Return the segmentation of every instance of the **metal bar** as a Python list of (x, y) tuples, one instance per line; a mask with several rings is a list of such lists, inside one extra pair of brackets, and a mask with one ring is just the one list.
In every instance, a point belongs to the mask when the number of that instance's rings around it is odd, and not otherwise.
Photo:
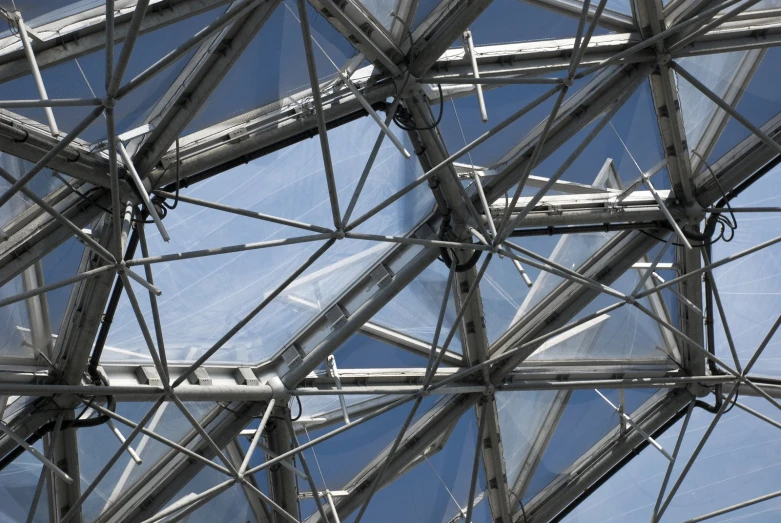
[[(729, 348), (733, 358), (737, 371), (742, 371), (740, 362), (732, 335), (731, 331), (729, 327), (725, 312), (717, 285), (715, 276), (711, 270), (707, 270), (707, 274), (713, 295), (722, 324)], [(710, 264), (710, 260), (708, 256), (706, 246), (700, 248), (702, 258), (706, 266)]]
[(0, 101), (0, 108), (6, 109), (21, 108), (39, 108), (89, 106), (102, 106), (102, 100), (98, 98), (84, 98), (50, 99), (31, 100), (6, 100)]
[(469, 494), (467, 508), (464, 523), (472, 523), (472, 517), (474, 506), (474, 502), (475, 494), (479, 472), (480, 459), (482, 454), (483, 438), (485, 431), (487, 419), (487, 416), (485, 412), (485, 403), (483, 403), (482, 407), (484, 411), (480, 418), (476, 441), (476, 445), (473, 462), (472, 474), (470, 484)]
[[(106, 108), (105, 113), (105, 117), (107, 128), (107, 134), (110, 180), (111, 204), (112, 218), (111, 216), (114, 241), (114, 255), (117, 260), (122, 260), (123, 256), (121, 208), (122, 204), (120, 197), (117, 156), (116, 146), (114, 108)], [(109, 76), (106, 77), (107, 84), (109, 80)]]
[(56, 289), (67, 286), (72, 284), (102, 273), (115, 270), (113, 266), (103, 266), (76, 275), (70, 278), (53, 283), (38, 287), (29, 291), (16, 295), (10, 297), (0, 301), (0, 308), (50, 291)]
[(327, 501), (331, 510), (331, 514), (333, 515), (334, 523), (341, 523), (339, 516), (334, 503), (332, 494), (327, 488), (325, 492)]
[(326, 234), (318, 234), (285, 239), (221, 247), (163, 255), (142, 258), (129, 260), (125, 262), (128, 267), (143, 265), (169, 262), (215, 255), (225, 254), (301, 243), (324, 240), (333, 241), (334, 233), (328, 233)]
[[(305, 453), (302, 451), (299, 455), (300, 462), (306, 476), (310, 488), (313, 493), (317, 493), (317, 488), (305, 457)], [(292, 449), (295, 449), (299, 447), (299, 442), (290, 417), (290, 413), (289, 409), (285, 409), (285, 421), (291, 436)], [(328, 522), (328, 518), (324, 510), (320, 497), (315, 495), (313, 498), (317, 507), (318, 511), (324, 522)]]
[(263, 416), (254, 434), (249, 447), (241, 464), (238, 473), (241, 476), (246, 472), (247, 468), (264, 430), (267, 422), (274, 408), (276, 401), (272, 397), (269, 401)]
[(105, 83), (104, 87), (108, 90), (114, 67), (114, 16), (115, 12), (114, 5), (114, 0), (106, 0), (105, 13), (105, 31), (106, 35), (105, 50)]
[[(781, 145), (771, 138), (736, 110), (703, 84), (677, 63), (671, 60), (670, 64), (671, 68), (679, 74), (698, 90), (723, 110), (749, 130), (772, 149), (781, 155)], [(751, 0), (747, 3), (756, 3), (757, 0)]]
[(631, 293), (632, 296), (636, 295), (645, 285), (645, 283), (650, 275), (654, 274), (661, 260), (671, 245), (673, 236), (668, 234), (668, 238), (664, 245), (659, 250), (659, 251), (652, 261), (649, 267), (642, 273), (639, 281)]
[[(150, 307), (153, 319), (153, 323), (156, 335), (157, 347), (160, 358), (162, 368), (166, 373), (163, 377), (167, 383), (170, 382), (168, 364), (162, 328), (162, 324), (159, 312), (156, 293), (149, 289)], [(144, 224), (137, 224), (136, 230), (136, 234), (138, 234), (142, 255), (145, 258), (149, 256), (148, 248), (145, 235)], [(150, 285), (154, 286), (154, 279), (151, 265), (144, 263), (145, 276), (146, 280)]]
[[(161, 377), (168, 376), (167, 371), (163, 367), (153, 341), (134, 291), (127, 276), (128, 271), (120, 271), (119, 275), (123, 282), (123, 285), (146, 344), (155, 366), (155, 368)], [(163, 382), (163, 387), (166, 391), (170, 391), (168, 380)]]
[(332, 246), (335, 240), (330, 240), (322, 246), (303, 264), (262, 300), (260, 304), (251, 311), (222, 337), (209, 349), (182, 373), (173, 384), (174, 389), (180, 384), (197, 368), (215, 353), (241, 329), (258, 314), (286, 288), (305, 271), (323, 254)]
[[(304, 480), (305, 478), (305, 474), (294, 466), (287, 460), (283, 460), (278, 463)], [(279, 454), (270, 448), (259, 443), (256, 447), (266, 454), (274, 458), (279, 456)]]
[[(121, 444), (125, 442), (125, 438), (110, 418), (106, 423), (109, 428), (115, 435)], [(127, 446), (127, 452), (136, 463), (137, 464), (142, 464), (142, 460), (136, 452), (131, 446)]]
[(732, 404), (742, 410), (760, 419), (777, 428), (781, 428), (781, 423), (778, 422), (770, 418), (751, 408), (746, 405), (734, 400)]
[[(127, 67), (137, 38), (139, 34), (141, 24), (146, 13), (150, 0), (138, 0), (135, 7), (123, 44), (120, 56), (113, 70), (110, 80), (107, 77), (107, 83), (106, 90), (108, 98), (115, 98), (119, 89), (121, 82)], [(111, 23), (113, 29), (113, 19)]]
[[(646, 172), (641, 171), (641, 175), (635, 180), (624, 188), (615, 200), (620, 203), (633, 193), (639, 186), (643, 184), (645, 177), (649, 178), (660, 172), (667, 164), (667, 159), (662, 159), (655, 165), (651, 169)], [(625, 144), (623, 144), (625, 149), (631, 156)], [(615, 131), (620, 140), (620, 135)]]
[(446, 77), (428, 76), (420, 79), (418, 83), (429, 84), (458, 85), (474, 85), (481, 88), (482, 85), (533, 85), (544, 84), (563, 85), (563, 80), (556, 78), (522, 77), (492, 76), (476, 76), (454, 76)]
[(151, 284), (142, 277), (127, 267), (123, 267), (119, 272), (125, 274), (133, 279), (146, 289), (151, 293), (159, 297), (162, 293), (158, 288)]
[(687, 520), (683, 523), (695, 523), (709, 519), (721, 515), (765, 501), (781, 496), (781, 491), (778, 491), (758, 497), (715, 511)]
[(246, 0), (241, 7), (227, 11), (214, 20), (207, 26), (135, 77), (117, 91), (116, 98), (120, 99), (141, 85), (172, 64), (187, 53), (194, 47), (210, 36), (238, 18), (244, 15), (259, 4), (264, 0)]
[(696, 402), (693, 399), (690, 403), (683, 421), (682, 426), (677, 439), (672, 456), (673, 460), (668, 465), (666, 471), (655, 506), (653, 510), (653, 514), (651, 522), (654, 523), (655, 515), (658, 511), (661, 503), (674, 467), (677, 459), (678, 454), (692, 414)]
[(177, 195), (173, 193), (161, 190), (156, 190), (152, 192), (158, 196), (171, 199), (176, 199), (179, 201), (217, 210), (279, 224), (321, 233), (332, 233), (333, 231), (328, 228), (279, 217), (273, 216), (258, 212), (243, 209), (215, 202), (204, 200), (181, 194)]
[[(24, 51), (27, 57), (31, 73), (33, 77), (40, 97), (43, 102), (49, 99), (40, 72), (29, 38), (25, 24), (19, 11), (15, 9), (14, 14), (17, 24), (17, 26)], [(51, 106), (42, 106), (44, 110), (52, 135), (57, 136), (59, 132), (53, 113)]]
[(408, 237), (400, 237), (370, 234), (348, 232), (344, 234), (346, 238), (359, 240), (383, 242), (395, 243), (409, 245), (421, 245), (429, 247), (460, 249), (484, 251), (490, 251), (492, 247), (485, 245), (470, 244), (440, 240), (436, 240)]
[(687, 249), (691, 250), (692, 247), (679, 225), (670, 212), (666, 204), (659, 195), (649, 177), (643, 175), (644, 179), (644, 183), (651, 193), (673, 229), (680, 240)]
[(144, 185), (139, 175), (136, 171), (134, 164), (121, 140), (116, 140), (116, 145), (123, 160), (124, 164), (134, 183), (150, 216), (151, 216), (161, 236), (165, 242), (169, 242), (170, 238), (155, 207), (151, 201)]
[(308, 72), (316, 115), (317, 125), (330, 201), (334, 226), (338, 230), (342, 230), (341, 215), (339, 210), (338, 193), (336, 186), (325, 120), (314, 55), (311, 41), (312, 37), (310, 30), (305, 0), (297, 0), (298, 9), (301, 21), (301, 28), (304, 44)]
[[(590, 22), (589, 27), (583, 40), (579, 46), (575, 50), (575, 55), (570, 64), (566, 77), (572, 79), (581, 62), (593, 34), (606, 6), (607, 0), (601, 0), (598, 5)], [(585, 21), (586, 17), (588, 14), (588, 7), (589, 2), (584, 2), (584, 11), (581, 19)]]
[[(326, 362), (326, 366), (329, 377), (332, 377), (337, 390), (342, 390), (342, 385), (341, 380), (336, 363), (334, 355), (328, 355)], [(339, 399), (343, 417), (345, 423), (348, 424), (350, 423), (349, 415), (347, 405), (343, 395), (339, 394)]]
[(453, 161), (466, 154), (509, 125), (536, 107), (557, 92), (563, 88), (563, 86), (556, 86), (543, 94), (528, 104), (464, 147), (457, 151), (435, 166), (430, 169), (419, 178), (374, 207), (352, 222), (344, 229), (347, 231), (352, 230), (412, 190), (419, 185), (430, 179), (435, 173), (445, 166), (450, 165)]
[(59, 477), (68, 483), (72, 483), (73, 479), (56, 465), (33, 447), (26, 440), (20, 436), (5, 423), (0, 420), (0, 431), (4, 432), (11, 439), (30, 453), (43, 464), (43, 466), (47, 467)]
[[(467, 46), (467, 50), (469, 54), (471, 62), (473, 78), (475, 82), (475, 88), (482, 120), (483, 122), (487, 122), (488, 118), (483, 93), (482, 86), (479, 82), (480, 76), (476, 58), (476, 55), (473, 41), (471, 31), (467, 29), (463, 34), (463, 39)], [(444, 101), (440, 99), (440, 103), (444, 103)]]
[(670, 462), (674, 462), (674, 458), (668, 454), (658, 442), (657, 442), (649, 435), (629, 416), (625, 413), (622, 407), (615, 406), (609, 399), (596, 389), (593, 390), (615, 410), (624, 421), (631, 425), (644, 439), (666, 457)]

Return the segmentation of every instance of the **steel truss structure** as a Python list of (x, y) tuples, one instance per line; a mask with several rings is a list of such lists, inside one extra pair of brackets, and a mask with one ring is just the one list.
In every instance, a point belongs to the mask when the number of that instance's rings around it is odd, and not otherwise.
[[(739, 358), (713, 271), (781, 242), (777, 237), (716, 260), (710, 250), (714, 230), (730, 199), (771, 170), (780, 158), (781, 113), (757, 126), (735, 108), (768, 48), (781, 44), (781, 9), (752, 9), (759, 0), (635, 0), (628, 15), (612, 8), (610, 1), (528, 0), (578, 24), (572, 37), (478, 46), (469, 30), (492, 0), (444, 0), (415, 22), (418, 1), (395, 1), (390, 23), (357, 0), (297, 0), (109, 0), (82, 6), (31, 28), (24, 20), (25, 9), (2, 11), (12, 30), (0, 39), (0, 83), (32, 77), (37, 95), (0, 101), (0, 152), (28, 162), (20, 174), (0, 167), (4, 180), (0, 283), (16, 290), (2, 295), (0, 307), (24, 307), (30, 328), (22, 329), (31, 357), (0, 359), (0, 455), (3, 468), (31, 454), (43, 464), (28, 522), (45, 495), (51, 521), (180, 521), (234, 486), (240, 487), (256, 521), (364, 521), (373, 497), (442, 449), (458, 421), (472, 416), (476, 432), (469, 495), (449, 521), (472, 521), (483, 498), (494, 522), (542, 522), (560, 518), (644, 446), (653, 445), (671, 462), (650, 520), (662, 518), (711, 432), (737, 394), (760, 397), (781, 410), (781, 386), (751, 370), (781, 324), (777, 319), (747, 362)], [(164, 280), (187, 261), (258, 251), (294, 253), (283, 267), (257, 274), (272, 283), (254, 301), (220, 321), (207, 318), (214, 333), (186, 357), (166, 333), (172, 306)], [(191, 124), (278, 8), (291, 12), (299, 26), (309, 86), (215, 124), (194, 130)], [(233, 170), (308, 140), (319, 140), (318, 182), (327, 188), (328, 224), (274, 215), (261, 205), (247, 208), (188, 190), (207, 184), (230, 184)], [(611, 158), (585, 182), (565, 179), (582, 154), (635, 92), (649, 88), (664, 159), (628, 184)], [(573, 392), (596, 391), (620, 420), (558, 477), (533, 493), (530, 485)], [(397, 410), (404, 411), (389, 443), (349, 481), (322, 490), (304, 451)], [(632, 356), (543, 358), (534, 356), (577, 339), (581, 347), (600, 343), (599, 325), (617, 311), (628, 310), (656, 326), (662, 359)], [(200, 249), (160, 249), (183, 232), (175, 217), (186, 206), (278, 225), (286, 235)], [(432, 312), (431, 337), (420, 337), (377, 320), (377, 315), (430, 268), (447, 262)], [(291, 334), (253, 359), (225, 358), (234, 338), (266, 310), (295, 298), (306, 308)], [(105, 82), (88, 98), (49, 99), (43, 72), (98, 51), (105, 56)], [(491, 332), (482, 292), (492, 264), (514, 264), (519, 288), (529, 287), (529, 297), (502, 333)], [(373, 122), (374, 148), (348, 194), (340, 186), (334, 133), (362, 119)], [(359, 334), (420, 358), (417, 368), (339, 368), (333, 354)], [(528, 448), (514, 473), (508, 460), (516, 441), (506, 434), (504, 399), (545, 392), (552, 398), (529, 435)], [(138, 39), (211, 12), (211, 20), (132, 78), (126, 73)], [(414, 177), (366, 207), (357, 206), (383, 146), (419, 167)], [(662, 431), (684, 416), (683, 436), (694, 406), (712, 408), (714, 418), (682, 472), (672, 473), (679, 452), (656, 442)], [(489, 130), (456, 151), (443, 138), (440, 108), (466, 96), (476, 104)], [(171, 69), (176, 70), (142, 126), (121, 131), (115, 112), (125, 98)], [(546, 115), (490, 166), (473, 166), (470, 153), (505, 129), (543, 108)], [(687, 69), (685, 58), (743, 52), (727, 88), (717, 93)], [(83, 434), (107, 424), (119, 439), (94, 474), (82, 482)], [(311, 33), (317, 22), (340, 34), (358, 53), (323, 79), (321, 41)], [(74, 238), (84, 247), (77, 271), (57, 281), (44, 281), (41, 260)], [(408, 229), (389, 234), (377, 218), (412, 194), (424, 194), (430, 204)], [(683, 84), (714, 104), (696, 143), (687, 142)], [(538, 93), (514, 114), (495, 114), (488, 93), (520, 85)], [(119, 307), (133, 317), (143, 353), (112, 345), (111, 328)], [(322, 260), (349, 241), (375, 253), (366, 264), (322, 266)], [(748, 136), (711, 163), (707, 162), (729, 122), (744, 126)], [(317, 269), (346, 282), (321, 299), (305, 286)], [(206, 467), (225, 476), (208, 490), (183, 495), (182, 489)], [(58, 334), (53, 336), (48, 294), (70, 288)], [(108, 475), (115, 482), (102, 510), (85, 512), (85, 503)], [(31, 182), (46, 169), (66, 181), (43, 195)], [(57, 125), (60, 110), (83, 107), (82, 120), (65, 131)], [(558, 242), (554, 252), (536, 253), (525, 240), (550, 235)], [(579, 236), (594, 245), (574, 263), (564, 255)], [(638, 408), (625, 405), (624, 391), (651, 390)], [(164, 417), (183, 416), (176, 435), (157, 429)], [(105, 124), (105, 139), (93, 144), (83, 136), (88, 127)], [(144, 412), (131, 420), (116, 406), (144, 403)], [(726, 332), (728, 347), (714, 347), (714, 319)], [(558, 162), (549, 178), (533, 174), (545, 160)], [(44, 122), (12, 112), (43, 107)], [(714, 516), (774, 497), (768, 495), (705, 516)], [(307, 407), (320, 396), (337, 401), (328, 408)], [(736, 212), (779, 212), (769, 208), (732, 208)], [(164, 450), (145, 455), (152, 440)], [(634, 290), (617, 284), (629, 274)], [(301, 498), (315, 503), (303, 514)]]

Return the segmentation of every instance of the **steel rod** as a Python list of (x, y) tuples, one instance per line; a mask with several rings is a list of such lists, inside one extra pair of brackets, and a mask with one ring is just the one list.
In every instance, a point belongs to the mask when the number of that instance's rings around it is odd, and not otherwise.
[(264, 501), (276, 512), (284, 519), (291, 523), (300, 523), (300, 521), (294, 517), (261, 491), (245, 478), (239, 480), (251, 491), (257, 495), (260, 499)]
[[(166, 383), (170, 383), (170, 377), (162, 327), (162, 323), (159, 311), (156, 293), (148, 289), (151, 310), (156, 337), (158, 351), (162, 367), (166, 374), (163, 377)], [(137, 225), (136, 232), (138, 234), (143, 258), (149, 257), (148, 247), (145, 234), (145, 225), (142, 223)], [(145, 276), (146, 280), (150, 285), (154, 286), (154, 278), (151, 265), (144, 263)]]
[(0, 108), (8, 109), (17, 108), (36, 108), (59, 107), (94, 106), (102, 106), (102, 100), (98, 98), (83, 98), (50, 99), (31, 100), (4, 100), (0, 101)]
[[(718, 313), (721, 320), (723, 329), (727, 340), (729, 349), (734, 360), (735, 368), (738, 372), (742, 372), (742, 369), (733, 338), (727, 319), (719, 291), (714, 273), (709, 269), (707, 273), (714, 300), (716, 304)], [(710, 259), (708, 256), (706, 247), (701, 247), (700, 250), (705, 266), (710, 265)]]
[(15, 295), (0, 301), (0, 308), (56, 289), (61, 288), (100, 274), (114, 270), (114, 266), (103, 266), (76, 275), (57, 282), (41, 286), (26, 292)]
[(419, 80), (419, 83), (429, 84), (456, 85), (474, 85), (479, 87), (483, 85), (536, 85), (540, 84), (544, 85), (548, 84), (559, 85), (563, 85), (563, 80), (558, 78), (518, 77), (496, 76), (452, 76), (448, 77), (442, 76), (425, 76)]
[(170, 238), (155, 207), (152, 203), (144, 185), (140, 177), (135, 168), (134, 164), (121, 140), (117, 139), (116, 145), (125, 166), (139, 193), (147, 211), (154, 222), (161, 236), (165, 242), (169, 242)]
[[(106, 423), (109, 428), (114, 434), (117, 438), (121, 444), (125, 442), (125, 438), (123, 434), (119, 430), (110, 418)], [(132, 447), (133, 446), (128, 446), (127, 451), (135, 463), (139, 465), (142, 464), (142, 460), (140, 457)]]
[(307, 67), (311, 87), (324, 168), (326, 177), (334, 227), (338, 230), (342, 230), (341, 214), (339, 210), (338, 195), (327, 133), (327, 128), (323, 108), (314, 54), (311, 41), (312, 37), (306, 8), (307, 4), (305, 0), (297, 0), (298, 9), (300, 17), (302, 35), (304, 40), (304, 49), (306, 57)]
[(630, 294), (634, 297), (645, 285), (645, 283), (651, 275), (655, 272), (658, 265), (672, 243), (673, 236), (668, 234), (668, 238), (663, 246), (661, 247), (648, 268), (641, 273), (640, 279)]
[(485, 399), (481, 407), (482, 411), (477, 434), (469, 492), (467, 508), (464, 523), (472, 523), (472, 517), (474, 506), (474, 501), (478, 477), (480, 469), (480, 460), (482, 455), (483, 445), (483, 441), (486, 425), (487, 417), (485, 403), (491, 399)]
[[(20, 13), (17, 9), (14, 13), (21, 42), (30, 67), (30, 71), (34, 80), (40, 97), (42, 101), (48, 101), (48, 96), (30, 41), (25, 24)], [(52, 136), (57, 136), (59, 132), (53, 112), (50, 105), (42, 105), (51, 132)]]
[[(681, 293), (674, 287), (668, 287), (667, 289), (673, 294), (688, 308), (694, 312), (701, 317), (703, 317), (703, 311), (698, 307), (685, 296)], [(661, 284), (665, 283), (665, 279), (660, 276), (656, 271), (652, 275), (655, 280)]]
[(624, 412), (623, 408), (615, 405), (597, 389), (593, 389), (610, 407), (614, 409), (621, 419), (630, 425), (650, 444), (655, 448), (671, 462), (674, 462), (674, 458), (657, 442), (641, 427), (629, 416)]
[(682, 523), (695, 523), (709, 519), (721, 515), (765, 501), (779, 497), (781, 497), (781, 490), (780, 490), (736, 504), (687, 520)]
[(334, 523), (341, 523), (339, 516), (334, 503), (332, 494), (327, 488), (325, 492), (327, 501), (331, 510), (331, 514), (333, 515)]
[(206, 431), (194, 417), (180, 399), (173, 393), (170, 394), (170, 398), (176, 405), (207, 445), (234, 477), (239, 478), (239, 474), (228, 457), (224, 454), (220, 448)]
[(163, 255), (154, 256), (137, 259), (128, 260), (125, 264), (129, 267), (140, 265), (152, 264), (183, 260), (209, 256), (233, 253), (302, 243), (324, 240), (333, 241), (334, 233), (328, 233), (326, 234), (319, 234), (283, 239), (221, 247)]
[[(27, 523), (33, 523), (34, 521), (37, 508), (44, 486), (48, 477), (50, 481), (50, 472), (46, 467), (42, 467), (41, 471), (34, 495), (28, 512)], [(60, 411), (56, 418), (54, 429), (49, 437), (49, 450), (46, 457), (51, 460), (54, 454), (56, 441), (60, 434), (61, 426), (64, 419), (65, 411)], [(0, 420), (2, 420), (2, 413), (0, 413)]]
[(683, 47), (693, 42), (699, 37), (704, 35), (719, 26), (731, 20), (742, 12), (755, 5), (762, 0), (749, 0), (731, 11), (714, 18), (712, 21), (698, 28), (694, 32), (669, 46), (667, 52), (671, 54), (675, 53)]
[(107, 79), (106, 93), (109, 98), (115, 98), (126, 70), (139, 33), (141, 24), (146, 13), (150, 0), (138, 0), (135, 6), (134, 11), (125, 36), (119, 58), (114, 66), (110, 79)]
[[(122, 231), (122, 224), (120, 191), (119, 184), (117, 154), (115, 133), (116, 135), (114, 112), (114, 108), (106, 108), (105, 116), (107, 131), (111, 201), (111, 211), (112, 229), (114, 237), (114, 255), (117, 260), (123, 260)], [(107, 77), (107, 84), (110, 78)]]
[(493, 248), (486, 245), (470, 244), (440, 240), (425, 239), (409, 237), (400, 237), (370, 234), (348, 232), (344, 234), (346, 238), (359, 240), (383, 242), (396, 243), (410, 245), (420, 245), (432, 247), (466, 250), (489, 251)]
[(229, 479), (207, 490), (197, 494), (189, 494), (184, 496), (159, 512), (150, 518), (146, 519), (143, 523), (155, 523), (161, 521), (167, 517), (176, 513), (181, 510), (193, 505), (202, 500), (209, 501), (232, 486), (236, 483), (236, 479)]
[(163, 190), (154, 190), (153, 193), (158, 196), (171, 199), (177, 199), (182, 202), (222, 211), (265, 221), (320, 233), (331, 233), (334, 232), (330, 229), (316, 225), (304, 223), (297, 221), (230, 206), (221, 203), (204, 200), (181, 194), (177, 195)]
[(238, 471), (239, 475), (243, 475), (246, 471), (265, 427), (268, 420), (274, 408), (276, 402), (274, 398), (271, 398), (268, 403), (262, 418), (254, 434), (249, 447), (246, 453)]
[[(471, 63), (473, 78), (475, 81), (475, 89), (482, 121), (485, 123), (488, 119), (483, 93), (482, 86), (479, 82), (480, 78), (479, 70), (477, 62), (475, 48), (471, 32), (468, 28), (463, 34), (463, 38), (466, 44)], [(444, 103), (444, 100), (440, 100), (440, 103)]]
[(158, 288), (148, 282), (142, 277), (130, 269), (128, 268), (124, 268), (119, 272), (127, 275), (149, 291), (159, 297), (163, 293)]

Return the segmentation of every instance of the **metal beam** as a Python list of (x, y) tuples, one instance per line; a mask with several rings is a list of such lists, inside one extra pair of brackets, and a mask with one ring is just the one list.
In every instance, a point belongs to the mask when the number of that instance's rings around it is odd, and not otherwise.
[[(101, 6), (72, 14), (36, 27), (36, 32), (42, 39), (31, 43), (39, 66), (42, 69), (66, 62), (104, 48), (106, 44), (105, 19), (105, 7)], [(230, 0), (152, 0), (140, 27), (140, 34), (144, 34), (167, 26), (229, 3)], [(31, 73), (17, 36), (13, 35), (0, 40), (0, 82), (7, 82)], [(124, 40), (131, 26), (132, 15), (135, 10), (135, 2), (126, 2), (117, 2), (114, 19), (114, 42), (119, 43)]]

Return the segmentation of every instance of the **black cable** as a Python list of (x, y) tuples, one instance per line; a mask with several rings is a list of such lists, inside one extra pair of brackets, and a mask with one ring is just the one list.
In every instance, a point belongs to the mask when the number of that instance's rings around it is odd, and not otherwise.
[(176, 164), (175, 172), (176, 176), (175, 195), (173, 204), (168, 204), (165, 199), (161, 199), (161, 204), (171, 210), (173, 210), (178, 206), (179, 200), (179, 195), (181, 182), (180, 177), (180, 151), (179, 140), (177, 137), (175, 150), (176, 156), (175, 158)]
[(393, 119), (397, 126), (406, 131), (422, 131), (431, 130), (437, 127), (441, 123), (444, 113), (444, 104), (441, 84), (437, 84), (439, 93), (440, 107), (439, 114), (435, 122), (429, 126), (423, 127), (419, 127), (415, 126), (413, 116), (400, 105)]
[[(298, 415), (294, 418), (291, 418), (291, 421), (297, 421), (301, 418), (303, 411), (302, 404), (299, 396), (295, 395), (297, 396), (294, 396), (297, 401), (299, 411)], [(289, 408), (288, 406), (288, 410), (290, 410)]]

